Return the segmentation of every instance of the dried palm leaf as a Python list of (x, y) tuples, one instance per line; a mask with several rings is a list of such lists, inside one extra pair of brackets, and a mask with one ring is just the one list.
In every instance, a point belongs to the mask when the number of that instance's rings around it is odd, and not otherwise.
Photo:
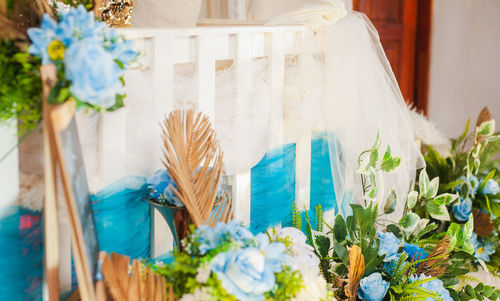
[(474, 231), (477, 235), (482, 236), (491, 236), (494, 229), (494, 225), (488, 214), (476, 208), (475, 208), (473, 212), (474, 218)]
[(419, 275), (425, 273), (425, 275), (434, 277), (438, 277), (444, 274), (448, 266), (448, 259), (451, 248), (450, 239), (446, 235), (436, 246), (432, 252), (428, 256), (425, 261), (422, 262), (417, 265), (416, 273)]
[(483, 122), (488, 121), (492, 119), (492, 116), (490, 112), (488, 107), (486, 105), (481, 111), (477, 119), (476, 126), (478, 126), (482, 124)]
[(359, 246), (355, 245), (351, 248), (348, 248), (349, 253), (348, 260), (349, 258), (348, 275), (347, 283), (344, 289), (346, 295), (350, 301), (356, 301), (357, 289), (358, 287), (365, 268), (365, 264), (364, 257)]
[[(222, 152), (214, 130), (211, 126), (209, 118), (200, 113), (196, 114), (191, 110), (184, 111), (176, 110), (163, 121), (162, 132), (164, 158), (163, 163), (178, 187), (173, 191), (187, 209), (193, 222), (196, 227), (208, 222), (214, 223), (210, 216), (216, 202), (218, 189), (223, 177), (224, 169), (222, 158)], [(230, 210), (230, 198), (224, 198), (223, 202), (218, 205), (223, 207), (222, 217), (226, 218), (231, 215), (226, 210)]]
[(111, 300), (130, 301), (152, 301), (173, 300), (173, 293), (171, 290), (167, 292), (165, 280), (160, 275), (155, 273), (148, 268), (143, 268), (139, 260), (133, 260), (131, 272), (129, 275), (129, 257), (112, 253), (110, 258), (104, 253), (101, 269), (104, 279), (105, 284), (110, 294)]
[(0, 14), (0, 39), (26, 39), (27, 37), (25, 33), (13, 22), (15, 21), (10, 20), (5, 16)]

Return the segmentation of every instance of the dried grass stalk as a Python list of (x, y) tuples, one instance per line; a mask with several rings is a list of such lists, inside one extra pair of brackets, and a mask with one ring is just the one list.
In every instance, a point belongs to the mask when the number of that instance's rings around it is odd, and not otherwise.
[[(216, 203), (218, 188), (221, 183), (224, 172), (221, 149), (214, 130), (211, 126), (209, 118), (200, 113), (195, 114), (192, 110), (175, 110), (165, 119), (162, 126), (162, 134), (164, 150), (164, 157), (163, 162), (170, 175), (178, 187), (174, 192), (185, 206), (196, 228), (207, 222), (213, 224), (215, 220), (210, 218), (212, 210)], [(230, 199), (226, 195), (218, 205), (222, 210), (219, 216), (226, 222), (231, 215)]]
[(445, 236), (436, 246), (432, 252), (428, 256), (425, 261), (422, 262), (417, 265), (416, 273), (419, 275), (425, 273), (425, 275), (433, 277), (438, 277), (444, 274), (448, 266), (448, 259), (451, 245), (448, 236)]
[(348, 248), (349, 253), (349, 257), (348, 276), (347, 283), (344, 289), (346, 295), (350, 301), (356, 301), (357, 289), (364, 272), (365, 266), (364, 256), (363, 256), (360, 248), (355, 244), (352, 248)]

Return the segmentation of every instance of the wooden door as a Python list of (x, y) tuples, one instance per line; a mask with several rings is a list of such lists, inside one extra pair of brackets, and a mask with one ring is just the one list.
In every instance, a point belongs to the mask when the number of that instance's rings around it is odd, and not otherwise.
[(417, 104), (421, 109), (425, 111), (427, 92), (423, 91), (418, 96), (417, 92), (421, 87), (419, 72), (417, 66), (422, 65), (417, 59), (417, 43), (420, 39), (418, 29), (420, 25), (418, 19), (420, 3), (423, 0), (353, 0), (353, 8), (358, 11), (365, 13), (373, 23), (379, 33), (382, 44), (397, 79), (405, 101), (409, 104)]

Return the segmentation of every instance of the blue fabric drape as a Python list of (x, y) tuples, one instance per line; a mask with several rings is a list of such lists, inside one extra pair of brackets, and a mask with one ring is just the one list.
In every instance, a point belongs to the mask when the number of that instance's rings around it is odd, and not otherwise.
[(19, 207), (9, 207), (2, 210), (2, 216), (0, 219), (0, 300), (41, 300), (42, 296), (43, 266), (43, 245), (41, 215), (42, 214)]

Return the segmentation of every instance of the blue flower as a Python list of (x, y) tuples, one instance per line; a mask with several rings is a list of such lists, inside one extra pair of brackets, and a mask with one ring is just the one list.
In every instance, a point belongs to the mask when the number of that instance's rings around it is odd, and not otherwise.
[(58, 31), (58, 25), (56, 21), (51, 18), (48, 14), (44, 14), (42, 18), (41, 27), (39, 28), (28, 28), (27, 33), (32, 43), (28, 50), (29, 53), (33, 55), (39, 55), (42, 60), (42, 64), (47, 64), (51, 63), (51, 61), (48, 52), (48, 47), (51, 42), (57, 39), (56, 34), (57, 29)]
[(389, 260), (388, 258), (393, 255), (397, 253), (399, 249), (399, 244), (400, 242), (398, 238), (391, 232), (385, 232), (377, 231), (378, 236), (380, 241), (380, 247), (378, 251), (378, 255), (382, 256), (385, 255), (384, 262)]
[(486, 184), (483, 190), (483, 194), (495, 195), (499, 193), (500, 191), (500, 187), (498, 183), (499, 182), (493, 181), (495, 180), (490, 179)]
[(115, 30), (110, 29), (105, 32), (104, 39), (104, 46), (106, 50), (110, 52), (114, 59), (120, 61), (123, 65), (124, 69), (127, 69), (130, 63), (137, 58), (138, 54), (133, 48), (133, 41), (129, 40), (125, 40), (120, 36), (118, 34)]
[[(450, 295), (447, 289), (443, 286), (443, 282), (441, 280), (437, 279), (433, 279), (433, 280), (421, 284), (420, 287), (439, 294), (442, 301), (453, 301), (453, 299)], [(418, 280), (421, 280), (431, 278), (422, 273), (419, 277), (413, 274), (410, 278), (410, 283), (412, 283)], [(436, 299), (428, 297), (423, 301), (436, 301)]]
[(72, 82), (70, 89), (71, 94), (81, 101), (106, 108), (112, 107), (116, 101), (116, 95), (123, 94), (124, 90), (120, 78), (122, 75), (122, 71), (116, 63), (111, 55), (100, 45), (91, 40), (83, 40), (71, 45), (66, 51), (64, 61), (66, 78)]
[(396, 253), (398, 254), (392, 254), (394, 255), (385, 258), (384, 260), (383, 269), (388, 275), (393, 276), (394, 271), (400, 259), (401, 255), (402, 254)]
[[(210, 263), (211, 271), (216, 273), (217, 277), (221, 282), (221, 286), (230, 294), (235, 296), (238, 300), (247, 301), (260, 301), (264, 300), (264, 294), (272, 289), (275, 284), (275, 277), (274, 273), (281, 271), (281, 265), (277, 268), (275, 260), (280, 257), (282, 258), (281, 262), (285, 262), (286, 256), (283, 252), (286, 246), (280, 247), (281, 243), (273, 243), (268, 245), (265, 249), (251, 248), (246, 248), (236, 251), (230, 251), (217, 254)], [(283, 251), (279, 252), (282, 248)]]
[(471, 215), (472, 211), (472, 202), (470, 198), (463, 199), (461, 198), (458, 204), (456, 204), (452, 207), (452, 211), (456, 220), (463, 222), (468, 221)]
[(490, 255), (494, 254), (495, 250), (492, 243), (490, 242), (482, 243), (475, 232), (472, 235), (470, 240), (475, 250), (474, 256), (478, 259), (482, 260), (485, 262), (489, 262), (490, 260)]
[(151, 192), (149, 196), (151, 199), (155, 199), (159, 201), (164, 201), (171, 205), (175, 206), (180, 207), (184, 206), (177, 196), (175, 194), (174, 189), (177, 188), (175, 183), (171, 177), (166, 169), (160, 169), (155, 172), (152, 176), (148, 177), (146, 181), (149, 187)]
[(428, 255), (425, 251), (425, 250), (421, 248), (417, 245), (413, 244), (405, 243), (404, 249), (403, 251), (408, 254), (408, 259), (411, 260), (417, 261), (425, 259)]
[(99, 43), (103, 42), (104, 35), (108, 28), (106, 24), (102, 22), (96, 22), (93, 12), (89, 12), (81, 5), (76, 8), (71, 8), (67, 11), (62, 12), (60, 15), (60, 21), (57, 33), (58, 38), (68, 47), (82, 39), (94, 39), (94, 42)]
[(255, 237), (249, 230), (242, 226), (241, 221), (233, 220), (228, 223), (219, 223), (213, 228), (206, 226), (202, 226), (195, 230), (195, 235), (198, 235), (199, 251), (200, 255), (204, 255), (211, 250), (216, 248), (222, 244), (228, 242), (232, 242), (241, 247), (256, 247), (261, 245), (263, 249), (263, 244), (258, 243), (260, 240)]
[(380, 301), (384, 298), (390, 285), (387, 281), (383, 280), (381, 274), (376, 272), (371, 274), (368, 276), (361, 279), (360, 284), (358, 290), (358, 296), (361, 300)]

